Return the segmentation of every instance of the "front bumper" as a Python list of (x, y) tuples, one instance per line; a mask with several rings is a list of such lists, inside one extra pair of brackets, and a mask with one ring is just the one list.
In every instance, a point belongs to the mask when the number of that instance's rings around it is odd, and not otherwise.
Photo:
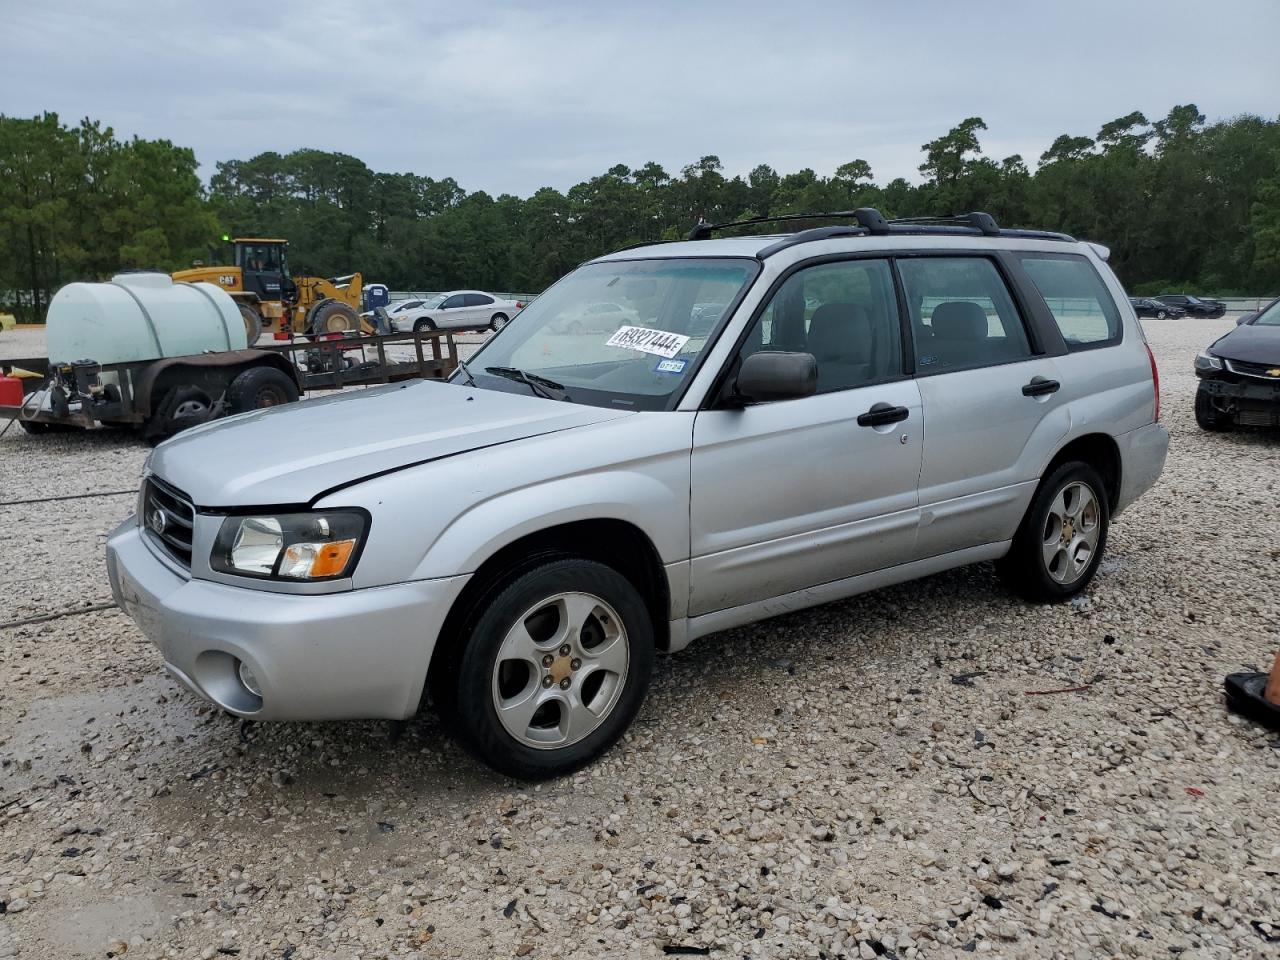
[[(446, 615), (469, 577), (461, 576), (321, 595), (282, 594), (186, 578), (155, 553), (132, 517), (114, 531), (107, 542), (107, 567), (115, 600), (160, 651), (169, 672), (196, 693), (237, 715), (266, 720), (404, 719), (418, 709), (431, 656)], [(256, 696), (242, 680), (239, 664), (246, 664), (261, 694)]]
[(1198, 389), (1210, 397), (1213, 407), (1225, 414), (1230, 414), (1237, 423), (1247, 426), (1280, 426), (1280, 382), (1270, 383), (1263, 380), (1239, 378), (1231, 380), (1201, 376)]

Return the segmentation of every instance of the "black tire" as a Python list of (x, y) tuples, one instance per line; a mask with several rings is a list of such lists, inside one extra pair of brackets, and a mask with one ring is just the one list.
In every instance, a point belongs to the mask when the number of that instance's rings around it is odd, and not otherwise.
[(497, 313), (492, 316), (488, 326), (492, 331), (497, 332), (509, 322), (509, 318), (504, 313)]
[[(461, 645), (441, 668), (452, 672), (437, 678), (436, 689), (442, 693), (436, 705), (468, 752), (497, 771), (520, 779), (537, 780), (569, 774), (594, 760), (612, 746), (630, 726), (646, 695), (654, 656), (654, 631), (645, 600), (629, 581), (612, 568), (596, 562), (570, 558), (553, 560), (500, 581), (476, 604), (461, 631)], [(520, 617), (542, 602), (571, 591), (590, 594), (614, 609), (624, 631), (628, 660), (621, 687), (604, 717), (586, 736), (566, 746), (546, 749), (527, 745), (507, 731), (498, 715), (494, 689), (499, 650), (508, 633)], [(531, 672), (526, 681), (537, 693), (537, 672)]]
[(205, 422), (212, 416), (213, 400), (206, 392), (196, 386), (180, 385), (171, 388), (164, 394), (159, 405), (154, 408), (154, 412), (144, 423), (144, 438), (154, 445), (180, 432)]
[(66, 433), (79, 431), (83, 429), (72, 425), (19, 419), (20, 427), (30, 435), (42, 435), (52, 433)]
[(360, 331), (360, 317), (353, 307), (340, 301), (330, 299), (322, 301), (311, 308), (308, 315), (308, 325), (312, 335), (353, 332)]
[(432, 331), (436, 329), (435, 323), (429, 318), (423, 318), (418, 320), (414, 324), (414, 331), (420, 333), (426, 331)]
[(292, 378), (277, 368), (268, 366), (257, 366), (243, 371), (234, 378), (227, 391), (228, 404), (234, 414), (295, 402), (300, 396), (298, 386)]
[(1221, 432), (1230, 431), (1234, 426), (1234, 421), (1231, 415), (1217, 410), (1213, 405), (1211, 397), (1204, 389), (1197, 389), (1194, 404), (1194, 409), (1196, 422), (1202, 429), (1212, 432)]
[[(997, 562), (997, 571), (1006, 585), (1025, 599), (1034, 602), (1063, 602), (1080, 594), (1093, 579), (1106, 547), (1110, 515), (1110, 505), (1103, 480), (1095, 468), (1083, 461), (1069, 461), (1058, 466), (1043, 478), (1015, 536), (1009, 553)], [(1051, 573), (1044, 554), (1044, 546), (1050, 543), (1051, 509), (1060, 492), (1081, 483), (1092, 493), (1097, 506), (1094, 518), (1098, 531), (1096, 542), (1083, 569), (1068, 582), (1062, 582)]]
[(251, 347), (256, 343), (263, 333), (263, 319), (256, 309), (245, 303), (239, 303), (238, 307), (244, 323), (246, 332), (247, 345)]
[(1158, 319), (1162, 320), (1166, 319), (1167, 315), (1166, 311), (1162, 310), (1157, 310), (1155, 315), (1157, 320)]

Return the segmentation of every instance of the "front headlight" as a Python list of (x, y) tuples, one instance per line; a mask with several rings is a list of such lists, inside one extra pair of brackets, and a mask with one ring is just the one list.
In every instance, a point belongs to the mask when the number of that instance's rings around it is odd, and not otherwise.
[(213, 569), (223, 573), (260, 578), (313, 581), (348, 577), (355, 565), (369, 522), (367, 513), (354, 510), (337, 510), (266, 516), (231, 516), (223, 520), (209, 561)]
[(1207, 371), (1222, 370), (1223, 366), (1222, 360), (1207, 353), (1202, 352), (1196, 356), (1194, 364), (1197, 370)]

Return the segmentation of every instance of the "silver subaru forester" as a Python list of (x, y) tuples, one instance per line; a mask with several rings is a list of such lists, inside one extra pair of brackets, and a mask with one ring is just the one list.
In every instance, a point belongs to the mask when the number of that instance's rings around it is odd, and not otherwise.
[(640, 709), (656, 651), (673, 651), (716, 631), (977, 561), (993, 560), (1010, 587), (1031, 601), (1059, 601), (1080, 593), (1097, 571), (1111, 521), (1159, 478), (1167, 452), (1155, 362), (1103, 248), (1059, 234), (1001, 229), (984, 213), (937, 221), (886, 221), (874, 210), (855, 211), (846, 224), (782, 235), (721, 237), (702, 224), (688, 240), (627, 249), (587, 263), (551, 287), (446, 381), (396, 385), (248, 413), (185, 432), (154, 450), (135, 514), (110, 536), (107, 560), (115, 598), (159, 649), (169, 672), (195, 692), (238, 716), (267, 720), (411, 717), (429, 698), (472, 753), (499, 770), (524, 779), (563, 774), (592, 760), (617, 740)]

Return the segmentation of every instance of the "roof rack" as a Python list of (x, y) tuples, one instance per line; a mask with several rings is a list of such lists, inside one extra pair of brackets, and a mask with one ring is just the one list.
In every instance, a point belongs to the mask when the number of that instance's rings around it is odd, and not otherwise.
[(701, 218), (686, 238), (691, 241), (710, 239), (713, 232), (717, 232), (729, 228), (768, 223), (778, 223), (820, 219), (854, 219), (860, 211), (843, 211), (827, 213), (808, 213), (758, 217), (715, 224), (709, 224)]
[(850, 211), (796, 214), (754, 218), (709, 225), (702, 219), (689, 234), (688, 241), (708, 240), (713, 233), (728, 228), (766, 223), (829, 219), (852, 219), (858, 226), (819, 227), (789, 235), (763, 248), (757, 255), (763, 259), (791, 246), (837, 236), (886, 235), (972, 235), (1074, 242), (1074, 237), (1058, 232), (1016, 229), (1002, 229), (990, 214), (979, 211), (953, 215), (887, 219), (875, 208), (866, 207)]

